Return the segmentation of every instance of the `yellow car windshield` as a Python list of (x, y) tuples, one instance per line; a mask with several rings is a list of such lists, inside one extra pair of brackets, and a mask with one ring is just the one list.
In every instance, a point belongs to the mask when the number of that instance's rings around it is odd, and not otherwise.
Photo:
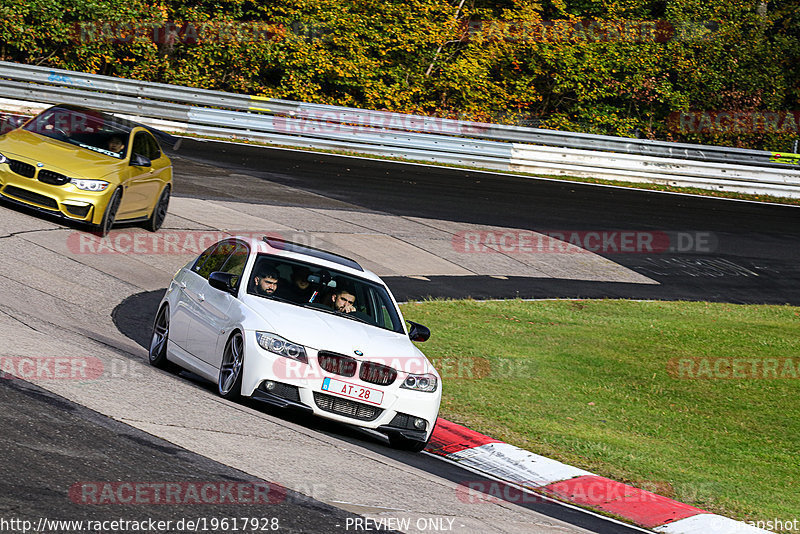
[(55, 106), (45, 111), (27, 123), (23, 129), (46, 137), (65, 142), (96, 152), (122, 160), (126, 155), (128, 142), (132, 125), (128, 121), (104, 113), (71, 106)]

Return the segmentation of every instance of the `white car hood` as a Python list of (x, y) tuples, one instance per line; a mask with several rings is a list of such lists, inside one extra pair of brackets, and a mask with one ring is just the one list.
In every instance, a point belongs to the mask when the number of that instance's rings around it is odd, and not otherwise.
[[(317, 350), (331, 351), (358, 359), (375, 361), (408, 372), (434, 372), (426, 358), (413, 344), (407, 336), (340, 316), (312, 309), (253, 296), (247, 295), (242, 299), (244, 304), (257, 314), (261, 325), (248, 321), (248, 329), (265, 331), (279, 335), (289, 341)], [(355, 351), (359, 351), (364, 354), (360, 357)]]

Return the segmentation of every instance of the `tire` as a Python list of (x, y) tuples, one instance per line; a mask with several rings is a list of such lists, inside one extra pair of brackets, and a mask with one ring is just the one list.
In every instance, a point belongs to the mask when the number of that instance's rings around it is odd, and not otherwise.
[(166, 184), (157, 202), (149, 219), (144, 224), (145, 229), (152, 232), (158, 231), (161, 227), (166, 216), (170, 198), (171, 190), (171, 186)]
[(242, 372), (244, 360), (244, 342), (242, 334), (237, 330), (229, 339), (225, 347), (220, 368), (218, 383), (218, 392), (220, 396), (226, 399), (233, 400), (239, 397), (241, 392)]
[(97, 234), (101, 237), (106, 237), (114, 223), (121, 200), (122, 194), (120, 189), (117, 189), (112, 196), (107, 206), (101, 222), (97, 227)]
[(169, 305), (164, 305), (159, 311), (154, 322), (153, 329), (149, 351), (149, 363), (153, 366), (162, 369), (170, 368), (170, 363), (167, 359), (167, 347), (169, 336)]

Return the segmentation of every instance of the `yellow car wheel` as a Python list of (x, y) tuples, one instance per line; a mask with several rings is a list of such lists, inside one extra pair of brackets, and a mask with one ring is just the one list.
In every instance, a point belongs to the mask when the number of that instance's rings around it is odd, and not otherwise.
[(159, 230), (163, 223), (166, 216), (170, 198), (170, 185), (166, 185), (163, 190), (156, 205), (155, 206), (149, 219), (145, 222), (144, 226), (148, 231), (155, 232)]
[(101, 222), (96, 229), (101, 238), (107, 236), (115, 220), (117, 212), (121, 202), (122, 193), (118, 188), (114, 193), (107, 206)]

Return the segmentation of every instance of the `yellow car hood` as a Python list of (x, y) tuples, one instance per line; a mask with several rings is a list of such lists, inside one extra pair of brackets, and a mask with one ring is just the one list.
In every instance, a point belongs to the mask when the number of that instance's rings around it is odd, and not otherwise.
[(41, 162), (44, 168), (76, 178), (98, 179), (105, 178), (112, 173), (118, 176), (127, 166), (127, 160), (121, 160), (70, 144), (19, 129), (0, 135), (0, 154), (13, 159), (18, 159), (34, 165)]

